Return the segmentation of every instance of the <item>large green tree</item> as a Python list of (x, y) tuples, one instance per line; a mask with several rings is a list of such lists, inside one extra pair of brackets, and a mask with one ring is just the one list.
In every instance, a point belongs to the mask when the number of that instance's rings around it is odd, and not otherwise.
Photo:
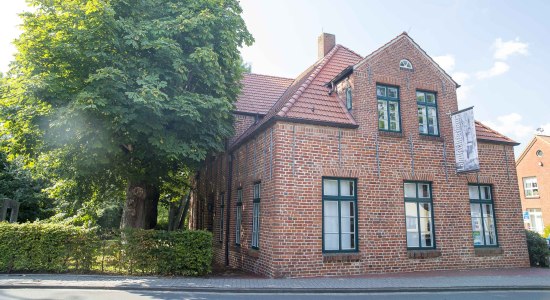
[[(110, 182), (123, 181), (126, 185), (126, 196), (121, 227), (153, 228), (155, 224), (161, 183), (171, 174), (196, 165), (211, 151), (219, 151), (232, 130), (231, 110), (239, 92), (242, 69), (239, 48), (251, 44), (253, 40), (241, 16), (241, 8), (236, 0), (33, 0), (28, 2), (35, 9), (23, 15), (23, 33), (16, 42), (18, 53), (10, 75), (13, 86), (3, 99), (13, 111), (9, 117), (14, 143), (22, 153), (40, 152), (42, 156), (54, 157), (61, 174), (78, 184), (105, 186)], [(39, 135), (19, 136), (26, 129)]]

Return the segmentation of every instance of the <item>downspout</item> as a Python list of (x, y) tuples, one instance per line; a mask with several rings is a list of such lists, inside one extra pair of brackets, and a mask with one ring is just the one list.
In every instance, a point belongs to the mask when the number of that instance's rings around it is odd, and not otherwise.
[(232, 184), (233, 174), (233, 153), (228, 153), (228, 170), (227, 191), (226, 196), (227, 206), (227, 210), (226, 215), (227, 215), (225, 228), (226, 232), (225, 247), (225, 266), (229, 266), (229, 249), (230, 229), (231, 207)]

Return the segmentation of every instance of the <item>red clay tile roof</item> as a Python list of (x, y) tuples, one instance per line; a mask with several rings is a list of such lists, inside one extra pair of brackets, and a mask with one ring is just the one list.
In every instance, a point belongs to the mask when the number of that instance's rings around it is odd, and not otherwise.
[(292, 79), (259, 74), (245, 73), (241, 81), (242, 87), (241, 93), (235, 104), (235, 111), (265, 115), (273, 105), (287, 89), (294, 80)]
[[(337, 45), (326, 55), (293, 80), (279, 77), (246, 73), (242, 81), (244, 89), (236, 103), (236, 111), (252, 113), (266, 114), (263, 118), (249, 128), (231, 144), (231, 149), (248, 138), (268, 122), (277, 119), (282, 119), (292, 121), (321, 123), (344, 127), (357, 127), (356, 122), (335, 93), (328, 95), (328, 89), (325, 85), (346, 68), (354, 65), (363, 60), (361, 56), (341, 45)], [(518, 145), (518, 143), (503, 135), (476, 121), (476, 131), (478, 140)], [(402, 34), (397, 38), (407, 36)]]
[(244, 132), (232, 145), (238, 144), (249, 136), (264, 124), (274, 118), (283, 118), (293, 120), (309, 121), (329, 123), (336, 125), (351, 126), (356, 126), (356, 123), (335, 93), (328, 95), (328, 88), (324, 85), (336, 76), (345, 68), (358, 62), (362, 57), (345, 47), (337, 44), (326, 56), (311, 66), (299, 76), (294, 81), (260, 121)]
[(478, 121), (475, 121), (476, 133), (477, 139), (480, 140), (495, 142), (500, 143), (504, 143), (516, 145), (520, 144), (511, 139), (490, 128), (483, 124)]

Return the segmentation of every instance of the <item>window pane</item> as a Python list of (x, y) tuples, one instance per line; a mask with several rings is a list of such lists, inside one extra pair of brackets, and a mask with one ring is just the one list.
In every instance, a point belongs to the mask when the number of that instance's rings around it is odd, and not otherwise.
[(354, 234), (349, 233), (345, 233), (343, 234), (342, 235), (342, 241), (341, 239), (342, 245), (342, 249), (344, 250), (348, 250), (356, 248), (354, 246), (355, 242), (354, 239)]
[(343, 196), (354, 196), (354, 181), (350, 180), (341, 180), (340, 183), (340, 195)]
[(324, 216), (338, 216), (338, 202), (336, 201), (324, 201)]
[(418, 116), (419, 128), (419, 132), (422, 133), (427, 134), (428, 132), (428, 126), (426, 114), (426, 107), (424, 106), (419, 105), (418, 108)]
[(416, 183), (404, 183), (404, 196), (407, 198), (415, 198), (417, 197), (416, 192)]
[(480, 205), (478, 204), (471, 204), (471, 210), (472, 228), (474, 243), (474, 245), (483, 245), (483, 241), (482, 230), (483, 230), (481, 220), (481, 214)]
[(409, 232), (408, 230), (407, 235), (407, 247), (419, 247), (419, 237), (418, 232)]
[(431, 104), (435, 103), (435, 94), (430, 93), (426, 93), (426, 102), (429, 103), (433, 103)]
[(419, 184), (418, 186), (419, 188), (418, 193), (418, 197), (421, 198), (430, 198), (430, 193), (429, 184)]
[(332, 233), (330, 234), (325, 234), (324, 237), (325, 250), (339, 250), (339, 238), (338, 233)]
[(428, 203), (419, 203), (419, 216), (425, 218), (431, 218), (431, 205)]
[(389, 120), (390, 124), (389, 129), (393, 131), (399, 131), (399, 112), (398, 103), (393, 101), (389, 101), (388, 106), (389, 104)]
[(480, 187), (481, 193), (481, 199), (488, 200), (492, 199), (491, 198), (490, 187), (488, 186), (482, 186)]
[(334, 196), (338, 196), (338, 180), (324, 179), (324, 183), (323, 194), (326, 195)]
[(421, 242), (421, 246), (424, 247), (432, 247), (433, 245), (432, 228), (431, 221), (431, 217), (427, 217), (429, 218), (420, 218), (420, 222)]
[(397, 88), (388, 87), (387, 90), (387, 96), (393, 98), (397, 98), (398, 96), (398, 92)]
[(492, 205), (490, 204), (485, 204), (483, 205), (484, 217), (485, 235), (485, 239), (486, 245), (496, 245), (496, 233), (494, 223), (494, 219), (492, 209)]
[(425, 102), (425, 94), (422, 92), (416, 92), (417, 102)]
[(415, 203), (407, 202), (405, 203), (406, 215), (408, 217), (415, 217), (415, 219), (418, 215), (417, 208), (417, 204)]
[(479, 199), (479, 193), (478, 186), (469, 186), (469, 198), (472, 199)]
[(386, 95), (386, 89), (385, 87), (377, 86), (377, 96), (380, 96), (385, 97)]
[(428, 107), (428, 132), (431, 134), (437, 135), (438, 134), (437, 117), (436, 108), (434, 107)]
[(379, 129), (387, 130), (388, 129), (388, 125), (387, 106), (387, 101), (383, 101), (379, 100), (378, 103), (379, 124)]

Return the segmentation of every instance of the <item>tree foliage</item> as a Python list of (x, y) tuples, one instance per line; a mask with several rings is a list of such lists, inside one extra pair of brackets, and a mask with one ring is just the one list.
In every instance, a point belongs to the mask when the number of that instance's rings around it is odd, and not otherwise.
[(172, 173), (196, 166), (209, 152), (223, 149), (224, 141), (232, 132), (231, 110), (240, 88), (239, 83), (243, 69), (238, 48), (253, 41), (240, 15), (241, 9), (236, 0), (147, 0), (137, 1), (115, 0), (32, 0), (33, 12), (23, 13), (23, 33), (16, 42), (18, 52), (14, 66), (8, 75), (7, 83), (2, 85), (2, 103), (3, 137), (9, 144), (9, 151), (30, 158), (55, 174), (57, 182), (64, 185), (55, 192), (69, 191), (74, 197), (91, 196), (99, 190), (112, 190), (113, 186), (120, 191), (122, 186), (158, 186)]

